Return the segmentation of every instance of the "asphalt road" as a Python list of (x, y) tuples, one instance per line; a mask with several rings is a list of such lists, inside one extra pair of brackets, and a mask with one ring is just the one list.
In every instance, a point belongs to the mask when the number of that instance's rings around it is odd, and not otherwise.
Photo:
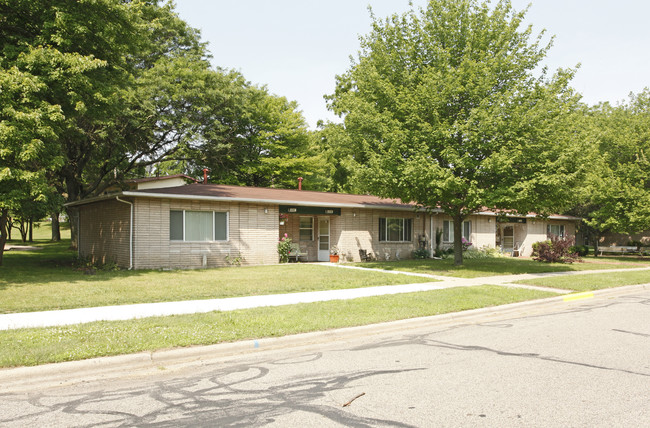
[(440, 426), (541, 427), (557, 426), (586, 427), (650, 427), (650, 289), (629, 294), (522, 308), (520, 313), (490, 314), (475, 319), (406, 329), (402, 331), (357, 337), (318, 343), (163, 367), (139, 371), (125, 369), (118, 375), (63, 381), (60, 385), (50, 382), (27, 388), (0, 387), (0, 427), (50, 426), (214, 426), (223, 427), (266, 426), (289, 427), (356, 426), (436, 427)]

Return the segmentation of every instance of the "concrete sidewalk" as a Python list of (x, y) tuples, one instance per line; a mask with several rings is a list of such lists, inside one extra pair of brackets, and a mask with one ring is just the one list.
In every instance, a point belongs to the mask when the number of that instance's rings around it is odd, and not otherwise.
[[(650, 268), (634, 268), (590, 271), (579, 271), (495, 276), (474, 278), (457, 278), (405, 272), (370, 269), (386, 273), (403, 274), (439, 279), (435, 282), (359, 288), (269, 295), (202, 300), (136, 304), (24, 313), (4, 314), (0, 316), (0, 330), (5, 330), (36, 327), (46, 327), (77, 324), (99, 321), (125, 320), (150, 317), (237, 310), (268, 306), (278, 306), (302, 303), (307, 303), (375, 296), (436, 290), (447, 288), (483, 285), (495, 285), (539, 290), (565, 294), (571, 291), (511, 283), (515, 281), (553, 276), (640, 270), (650, 270)], [(357, 269), (367, 269), (356, 267), (323, 263), (334, 268)]]

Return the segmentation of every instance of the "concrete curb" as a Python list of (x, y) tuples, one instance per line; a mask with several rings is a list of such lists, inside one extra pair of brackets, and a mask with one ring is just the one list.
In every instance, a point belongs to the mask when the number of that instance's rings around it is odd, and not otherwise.
[[(548, 298), (419, 318), (415, 318), (362, 326), (298, 334), (275, 338), (266, 338), (203, 346), (171, 349), (117, 356), (97, 358), (86, 360), (0, 370), (0, 391), (32, 390), (39, 387), (69, 384), (92, 380), (105, 379), (139, 371), (156, 371), (163, 367), (190, 365), (233, 356), (320, 344), (336, 341), (345, 341), (361, 337), (380, 336), (410, 329), (445, 326), (451, 324), (485, 322), (487, 317), (493, 316), (494, 320), (508, 318), (517, 315), (526, 315), (526, 310), (530, 311), (558, 305), (576, 304), (581, 303), (579, 299), (567, 301), (565, 294)], [(599, 290), (589, 293), (594, 298), (608, 298), (627, 295), (650, 289), (650, 283)]]

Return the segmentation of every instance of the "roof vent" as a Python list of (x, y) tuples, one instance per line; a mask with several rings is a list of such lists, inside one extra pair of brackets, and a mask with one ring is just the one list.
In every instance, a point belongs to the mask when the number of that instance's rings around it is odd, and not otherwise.
[(298, 177), (298, 190), (302, 190), (302, 183), (303, 179), (302, 177)]

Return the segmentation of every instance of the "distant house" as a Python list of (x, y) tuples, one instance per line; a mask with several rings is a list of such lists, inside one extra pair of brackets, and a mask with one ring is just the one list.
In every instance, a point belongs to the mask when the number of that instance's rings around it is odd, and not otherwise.
[[(453, 223), (451, 218), (439, 212), (428, 213), (412, 205), (371, 196), (295, 190), (205, 184), (169, 185), (169, 180), (145, 181), (148, 185), (67, 204), (78, 209), (79, 255), (100, 262), (114, 262), (120, 266), (137, 269), (160, 268), (190, 268), (226, 266), (229, 258), (241, 257), (242, 264), (278, 264), (277, 242), (285, 234), (300, 246), (304, 261), (328, 261), (331, 248), (336, 245), (343, 261), (359, 261), (362, 253), (381, 260), (411, 258), (414, 250), (420, 248), (434, 250), (436, 231), (441, 230), (442, 248), (453, 246)], [(534, 242), (546, 239), (548, 232), (563, 236), (574, 235), (577, 217), (554, 216), (544, 219), (533, 216), (506, 216), (487, 211), (470, 216), (463, 224), (463, 236), (476, 247), (495, 247), (516, 255), (530, 255)]]
[(650, 246), (650, 230), (646, 230), (641, 232), (632, 234), (614, 233), (608, 233), (601, 237), (598, 244), (600, 246), (627, 246), (631, 243), (635, 242), (643, 244), (645, 246)]

